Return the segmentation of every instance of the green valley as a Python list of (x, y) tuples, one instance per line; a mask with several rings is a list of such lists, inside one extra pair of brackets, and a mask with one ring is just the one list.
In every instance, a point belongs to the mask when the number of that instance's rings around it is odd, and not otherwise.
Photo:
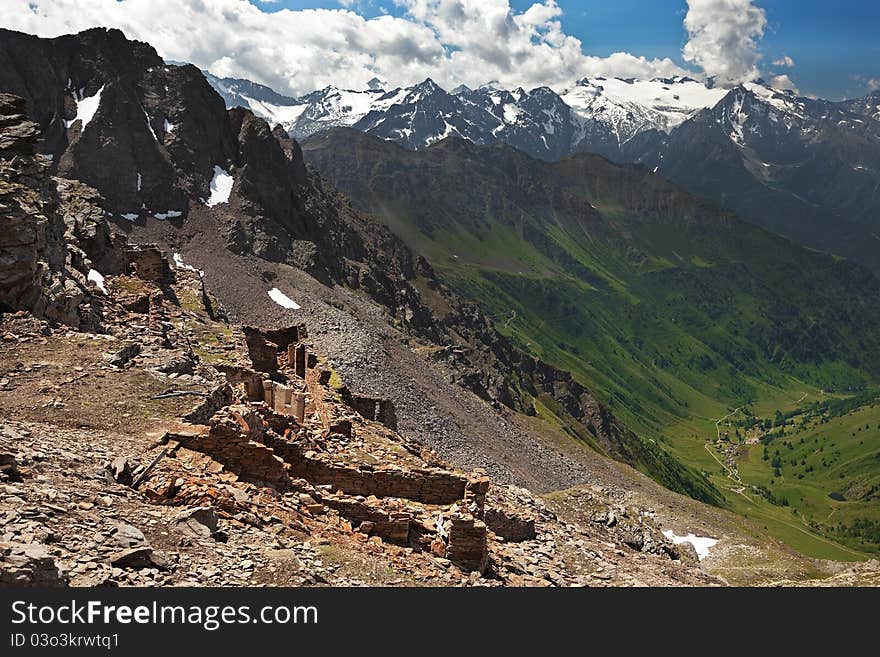
[[(707, 478), (724, 496), (724, 505), (765, 524), (769, 532), (806, 554), (822, 558), (855, 559), (878, 550), (877, 486), (880, 481), (880, 419), (873, 390), (880, 379), (880, 285), (871, 272), (839, 259), (794, 245), (691, 195), (644, 168), (616, 165), (594, 155), (576, 155), (555, 163), (538, 161), (503, 145), (480, 147), (450, 138), (416, 153), (350, 130), (334, 130), (304, 143), (306, 158), (362, 211), (372, 213), (423, 255), (459, 293), (479, 303), (503, 333), (528, 352), (570, 372), (646, 443), (669, 453)], [(650, 463), (633, 464), (656, 478)]]

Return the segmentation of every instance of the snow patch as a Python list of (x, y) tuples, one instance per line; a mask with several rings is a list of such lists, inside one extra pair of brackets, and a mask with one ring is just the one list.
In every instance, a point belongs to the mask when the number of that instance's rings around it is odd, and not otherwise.
[(520, 108), (513, 104), (505, 104), (503, 107), (503, 113), (504, 121), (509, 124), (514, 124), (516, 123), (521, 111)]
[(273, 288), (267, 293), (273, 301), (284, 308), (288, 309), (297, 310), (301, 308), (300, 306), (283, 293), (277, 288)]
[(300, 116), (309, 106), (305, 104), (289, 105), (278, 105), (252, 98), (242, 95), (241, 97), (248, 105), (255, 115), (266, 120), (272, 125), (281, 124), (288, 129), (293, 125)]
[(202, 278), (204, 278), (204, 271), (198, 269), (190, 265), (184, 263), (183, 259), (179, 253), (173, 253), (173, 260), (175, 267), (195, 272)]
[(794, 116), (799, 119), (805, 119), (806, 117), (803, 104), (768, 86), (756, 83), (747, 83), (743, 86), (763, 101), (784, 115)]
[(153, 216), (157, 219), (161, 220), (165, 220), (171, 218), (176, 218), (182, 216), (182, 212), (174, 210), (169, 210), (163, 213), (154, 213)]
[(596, 121), (609, 127), (623, 144), (640, 131), (652, 128), (668, 133), (700, 110), (713, 107), (729, 92), (723, 88), (710, 89), (700, 82), (693, 80), (682, 80), (668, 84), (661, 80), (624, 80), (616, 78), (596, 78), (592, 80), (584, 80), (561, 95), (563, 101), (572, 108), (574, 115), (583, 123)]
[(92, 120), (100, 104), (101, 94), (105, 87), (103, 84), (94, 95), (87, 97), (84, 96), (84, 89), (80, 89), (78, 92), (74, 90), (73, 95), (77, 110), (76, 115), (73, 120), (68, 121), (64, 120), (65, 128), (70, 128), (77, 120), (81, 121), (81, 131), (85, 129), (86, 125)]
[(709, 554), (710, 549), (718, 543), (717, 539), (697, 536), (690, 532), (685, 536), (677, 536), (671, 529), (663, 531), (664, 536), (675, 544), (687, 543), (691, 543), (695, 549), (700, 560), (705, 559)]
[(234, 180), (231, 175), (218, 165), (215, 165), (213, 177), (210, 186), (211, 195), (206, 202), (207, 207), (212, 207), (219, 204), (228, 202), (233, 185)]
[(122, 213), (120, 216), (129, 221), (133, 222), (137, 220), (139, 216), (137, 213)]
[(139, 193), (142, 189), (142, 175), (139, 171), (137, 174), (137, 179), (136, 188)]
[(150, 117), (144, 109), (143, 111), (148, 129), (153, 138), (156, 143), (160, 143), (152, 126)]
[(169, 134), (173, 132), (176, 126), (172, 123), (167, 120), (167, 119), (168, 118), (164, 119), (164, 133)]
[(96, 269), (90, 269), (87, 276), (88, 281), (93, 282), (99, 290), (100, 290), (105, 294), (107, 294), (107, 290), (105, 286), (105, 280), (102, 274), (100, 274)]

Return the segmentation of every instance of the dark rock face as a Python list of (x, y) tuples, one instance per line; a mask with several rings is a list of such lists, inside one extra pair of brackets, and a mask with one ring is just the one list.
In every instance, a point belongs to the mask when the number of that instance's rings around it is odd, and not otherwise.
[[(149, 45), (128, 40), (117, 30), (97, 29), (49, 40), (0, 29), (0, 90), (16, 91), (28, 100), (28, 114), (37, 120), (45, 135), (38, 149), (54, 159), (49, 170), (94, 188), (98, 192), (82, 200), (91, 212), (99, 206), (111, 212), (116, 226), (124, 232), (129, 221), (166, 220), (182, 224), (193, 207), (212, 214), (232, 251), (300, 267), (320, 280), (357, 287), (390, 308), (396, 319), (428, 330), (432, 320), (415, 290), (403, 280), (414, 276), (418, 265), (411, 254), (386, 230), (359, 217), (338, 194), (317, 177), (307, 172), (298, 143), (241, 108), (228, 109), (195, 66), (166, 66)], [(114, 274), (125, 263), (108, 259), (114, 237), (83, 224), (80, 239), (95, 250), (94, 259)], [(231, 196), (209, 211), (203, 208), (217, 166), (234, 179)], [(91, 99), (93, 114), (80, 112), (83, 99)], [(36, 139), (37, 126), (32, 123), (26, 129), (31, 140)], [(62, 244), (63, 230), (50, 239), (40, 241)], [(65, 189), (83, 191), (87, 187), (65, 182)]]
[(39, 134), (39, 127), (24, 117), (24, 99), (0, 93), (0, 218), (2, 225), (0, 232), (0, 305), (10, 309), (27, 309), (40, 316), (78, 326), (86, 319), (78, 314), (77, 307), (88, 298), (85, 275), (71, 266), (81, 253), (74, 248), (68, 249), (65, 239), (66, 224), (57, 211), (58, 198), (54, 183), (49, 177), (45, 165), (34, 156), (34, 145)]
[(355, 128), (384, 139), (392, 140), (409, 149), (420, 149), (451, 134), (479, 143), (487, 143), (492, 140), (490, 129), (497, 126), (497, 121), (481, 107), (470, 103), (465, 103), (459, 98), (448, 93), (429, 79), (412, 88), (405, 97), (385, 111), (372, 111), (356, 124)]
[[(227, 166), (235, 153), (234, 135), (225, 119), (225, 107), (195, 66), (167, 67), (149, 44), (128, 41), (119, 30), (94, 29), (75, 35), (46, 40), (6, 30), (0, 31), (0, 89), (25, 97), (30, 114), (39, 124), (45, 136), (41, 151), (54, 155), (53, 173), (81, 181), (101, 191), (108, 209), (117, 214), (184, 212), (188, 195), (207, 198), (214, 165)], [(89, 120), (82, 99), (91, 99), (94, 113)]]

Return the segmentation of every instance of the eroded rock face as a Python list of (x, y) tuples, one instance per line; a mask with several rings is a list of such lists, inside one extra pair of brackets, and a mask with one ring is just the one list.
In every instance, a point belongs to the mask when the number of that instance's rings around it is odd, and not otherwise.
[(10, 309), (27, 309), (40, 316), (77, 326), (83, 321), (76, 308), (87, 299), (85, 275), (68, 266), (69, 253), (65, 240), (65, 224), (56, 211), (57, 199), (54, 185), (49, 177), (44, 164), (35, 156), (34, 146), (40, 133), (38, 125), (24, 117), (25, 104), (22, 98), (0, 93), (0, 223), (0, 304)]
[[(184, 211), (187, 196), (208, 197), (213, 166), (225, 166), (235, 153), (234, 135), (224, 120), (226, 107), (194, 66), (168, 67), (149, 44), (127, 40), (121, 31), (98, 28), (48, 41), (6, 30), (0, 32), (0, 88), (26, 98), (30, 113), (46, 136), (41, 151), (54, 154), (53, 171), (64, 177), (81, 181), (99, 190), (113, 213), (137, 213), (143, 208), (156, 212)], [(99, 95), (96, 109), (87, 122), (79, 113), (78, 100)]]

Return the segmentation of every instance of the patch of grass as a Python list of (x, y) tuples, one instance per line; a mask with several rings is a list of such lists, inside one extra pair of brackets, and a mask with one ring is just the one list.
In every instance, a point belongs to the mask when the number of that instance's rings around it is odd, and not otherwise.
[(149, 288), (145, 282), (135, 277), (127, 276), (115, 276), (109, 278), (108, 285), (112, 291), (125, 292), (132, 294), (142, 294), (147, 292)]
[(202, 301), (201, 295), (195, 291), (187, 287), (179, 286), (176, 290), (177, 297), (181, 308), (188, 311), (197, 312), (204, 312), (204, 307)]
[(334, 368), (329, 371), (331, 372), (328, 384), (334, 391), (339, 392), (346, 387), (343, 381)]

